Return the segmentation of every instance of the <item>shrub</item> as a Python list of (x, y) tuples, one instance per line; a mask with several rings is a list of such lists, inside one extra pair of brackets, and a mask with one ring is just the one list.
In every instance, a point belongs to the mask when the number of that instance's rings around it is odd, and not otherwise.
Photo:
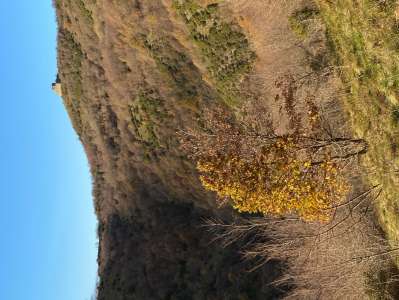
[(149, 90), (142, 90), (139, 94), (129, 106), (134, 133), (144, 146), (150, 150), (156, 149), (161, 147), (160, 134), (160, 129), (162, 122), (167, 116), (163, 101), (157, 94), (155, 91)]
[(221, 95), (226, 104), (231, 105), (237, 104), (237, 97), (239, 89), (239, 83), (252, 69), (256, 57), (255, 53), (251, 48), (248, 39), (236, 23), (223, 21), (219, 14), (218, 4), (211, 4), (204, 7), (191, 0), (175, 0), (174, 5), (175, 9), (185, 22), (189, 30), (191, 37), (200, 50), (201, 55), (205, 62), (208, 70), (211, 76), (214, 80), (218, 91)]

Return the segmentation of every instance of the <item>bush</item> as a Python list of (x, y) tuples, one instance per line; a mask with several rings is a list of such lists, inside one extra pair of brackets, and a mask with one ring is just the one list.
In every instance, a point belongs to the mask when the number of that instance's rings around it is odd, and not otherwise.
[(217, 4), (211, 4), (204, 7), (191, 0), (174, 0), (174, 6), (178, 14), (182, 17), (188, 28), (192, 39), (199, 48), (201, 56), (204, 60), (211, 76), (214, 80), (218, 91), (221, 95), (225, 103), (231, 106), (237, 105), (237, 100), (239, 89), (239, 83), (252, 69), (256, 56), (255, 52), (251, 49), (250, 44), (247, 38), (236, 23), (224, 21), (219, 14), (219, 9)]

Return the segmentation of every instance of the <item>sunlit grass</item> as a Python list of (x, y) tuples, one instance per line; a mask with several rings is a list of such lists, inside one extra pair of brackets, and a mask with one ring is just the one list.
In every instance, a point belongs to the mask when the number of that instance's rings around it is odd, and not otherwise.
[(378, 200), (376, 205), (381, 224), (384, 229), (391, 244), (397, 245), (399, 241), (399, 203), (398, 199), (399, 191), (399, 174), (394, 174), (399, 166), (399, 141), (398, 137), (399, 131), (398, 97), (399, 93), (399, 26), (395, 17), (396, 1), (358, 0), (341, 0), (333, 1), (318, 0), (321, 15), (326, 25), (329, 39), (339, 71), (347, 92), (344, 104), (356, 136), (365, 139), (369, 144), (369, 152), (361, 159), (370, 184), (382, 184), (384, 189), (382, 195)]

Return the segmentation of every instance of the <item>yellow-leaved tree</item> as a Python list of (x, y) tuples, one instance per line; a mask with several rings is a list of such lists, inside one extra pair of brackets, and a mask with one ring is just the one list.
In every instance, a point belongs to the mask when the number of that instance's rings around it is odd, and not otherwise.
[[(205, 120), (206, 127), (202, 130), (191, 130), (181, 133), (182, 148), (195, 160), (202, 184), (206, 189), (216, 192), (219, 198), (231, 202), (232, 206), (240, 212), (269, 214), (281, 216), (294, 214), (306, 221), (328, 221), (333, 213), (334, 207), (343, 201), (349, 190), (349, 185), (344, 175), (342, 164), (347, 158), (356, 155), (366, 147), (362, 141), (349, 139), (317, 139), (308, 137), (291, 135), (277, 136), (273, 134), (261, 134), (247, 127), (238, 124), (233, 118), (221, 110), (214, 112), (208, 112)], [(342, 150), (339, 155), (333, 151), (337, 148)]]

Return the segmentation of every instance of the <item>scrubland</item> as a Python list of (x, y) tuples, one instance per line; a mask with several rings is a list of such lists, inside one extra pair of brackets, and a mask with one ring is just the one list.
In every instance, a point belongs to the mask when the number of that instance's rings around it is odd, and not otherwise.
[(65, 106), (87, 154), (92, 174), (94, 203), (99, 221), (99, 272), (98, 299), (395, 299), (399, 297), (397, 280), (398, 220), (397, 181), (399, 113), (398, 93), (399, 81), (399, 28), (397, 1), (357, 0), (278, 1), (134, 0), (55, 0), (58, 24), (58, 66)]

